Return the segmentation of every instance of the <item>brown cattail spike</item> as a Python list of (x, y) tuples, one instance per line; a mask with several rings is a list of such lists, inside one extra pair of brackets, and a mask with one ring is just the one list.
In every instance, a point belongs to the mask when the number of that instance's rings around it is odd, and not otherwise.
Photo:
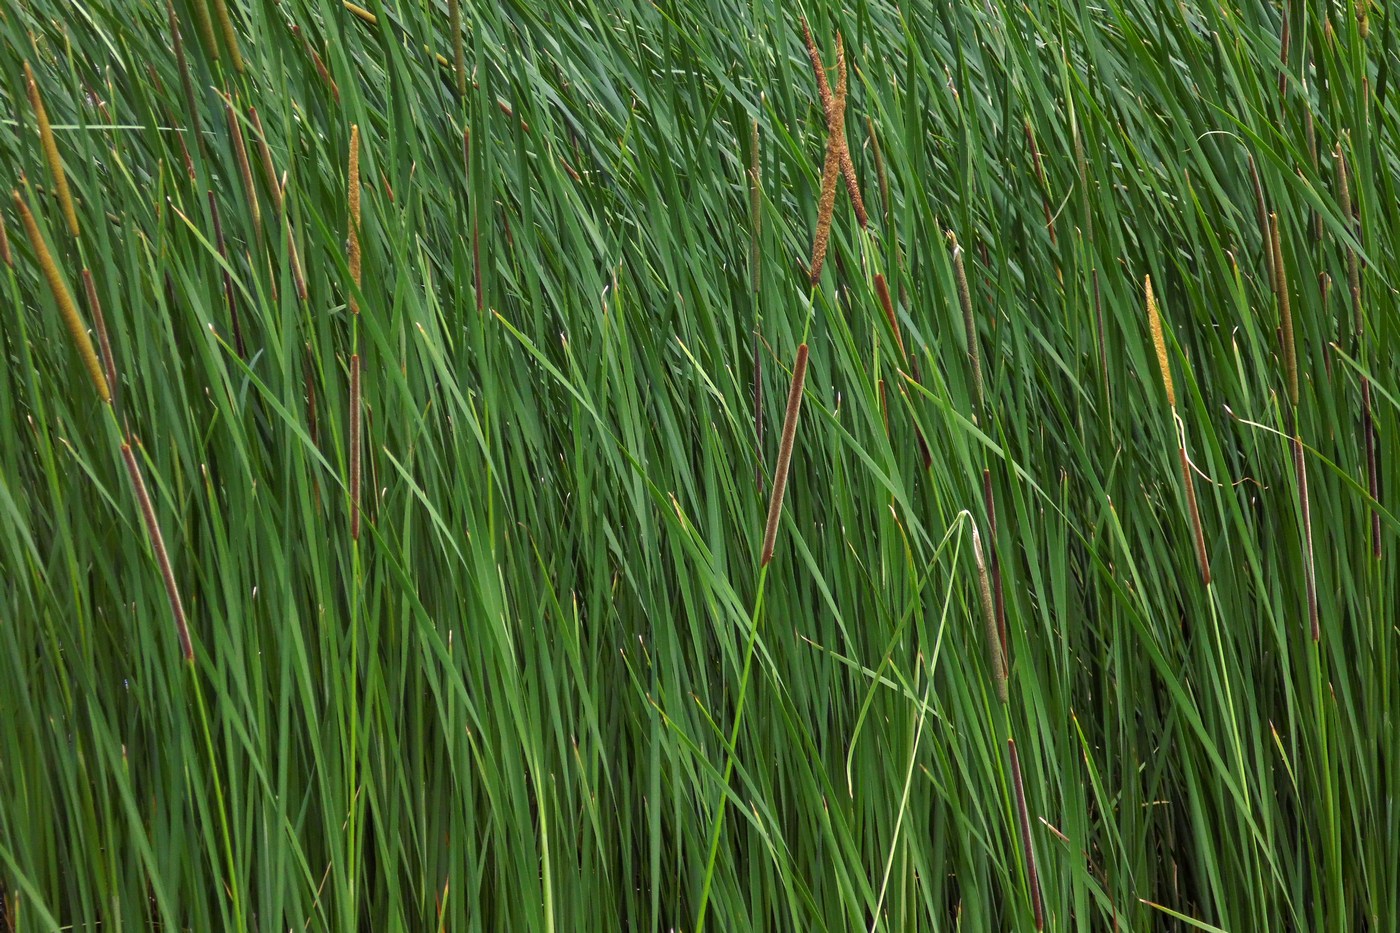
[(1151, 334), (1156, 352), (1165, 390), (1170, 408), (1175, 409), (1176, 399), (1159, 309), (1152, 286), (1150, 275), (1145, 276), (1145, 289)]
[(50, 287), (64, 322), (87, 369), (102, 402), (111, 402), (110, 390), (97, 355), (93, 348), (89, 335), (81, 320), (72, 296), (30, 210), (16, 189), (13, 196), (28, 238)]
[(1023, 779), (1018, 755), (1014, 739), (1008, 738), (1008, 743), (1020, 831), (1025, 859), (1028, 883), (1032, 905), (1035, 929), (1039, 931), (1044, 929), (1044, 917), (1037, 865), (1032, 842), (1031, 827), (1025, 797)]
[(838, 108), (834, 103), (829, 132), (834, 132), (840, 148), (840, 162), (841, 172), (859, 225), (863, 228), (868, 227), (868, 217), (859, 186), (846, 136), (845, 107), (848, 96), (847, 68), (842, 38), (839, 32), (837, 36), (838, 70), (838, 85), (836, 97), (839, 104)]
[[(1333, 152), (1337, 165), (1339, 206), (1342, 212), (1343, 223), (1348, 232), (1359, 238), (1359, 229), (1355, 221), (1349, 181), (1347, 161), (1342, 145), (1339, 141)], [(1362, 311), (1360, 265), (1356, 251), (1349, 242), (1345, 248), (1347, 263), (1349, 292), (1353, 310), (1355, 335), (1358, 341), (1364, 329), (1364, 320)]]
[(34, 111), (44, 154), (54, 181), (59, 202), (69, 231), (74, 238), (79, 237), (79, 226), (66, 175), (48, 116), (31, 67), (26, 61), (24, 67), (28, 96)]
[(267, 136), (256, 107), (250, 106), (248, 112), (250, 122), (255, 132), (259, 155), (259, 159), (266, 182), (271, 193), (275, 212), (280, 217), (283, 211), (283, 192), (279, 182)]
[(131, 484), (139, 505), (154, 555), (161, 573), (176, 626), (183, 657), (186, 662), (193, 662), (194, 654), (184, 609), (176, 581), (157, 519), (138, 464), (129, 441), (122, 444), (121, 451)]
[(822, 172), (817, 225), (809, 271), (810, 281), (814, 286), (819, 280), (829, 240), (838, 176), (843, 177), (859, 223), (863, 227), (867, 226), (868, 219), (845, 137), (845, 108), (848, 88), (844, 46), (841, 36), (837, 35), (837, 88), (832, 91), (814, 39), (804, 17), (803, 22), (804, 37), (818, 85), (818, 96), (826, 119), (827, 131), (826, 153)]
[(117, 394), (119, 386), (113, 353), (93, 275), (89, 269), (85, 268), (81, 271), (85, 293), (99, 339), (99, 345), (105, 369), (105, 375), (113, 398), (112, 405), (117, 408)]
[(1272, 212), (1270, 219), (1271, 250), (1274, 258), (1275, 286), (1280, 313), (1285, 372), (1290, 403), (1296, 408), (1299, 401), (1299, 380), (1294, 331), (1287, 274), (1282, 253), (1278, 214)]
[(980, 533), (974, 523), (972, 530), (973, 551), (978, 572), (979, 595), (982, 611), (988, 658), (992, 671), (995, 690), (999, 701), (1005, 704), (1008, 700), (1007, 673), (1000, 643), (1000, 634), (997, 622), (988, 566), (984, 554)]
[(0, 260), (8, 267), (14, 267), (13, 258), (9, 242), (6, 226), (2, 215), (0, 215)]
[(771, 560), (773, 555), (800, 411), (808, 359), (808, 346), (804, 343), (798, 349), (786, 409), (778, 458), (770, 498), (760, 563), (760, 567), (766, 566)]
[(908, 359), (900, 328), (895, 313), (889, 289), (884, 276), (878, 272), (873, 275), (874, 287), (879, 301), (889, 324), (894, 334), (901, 359), (907, 363)]
[(352, 540), (358, 541), (360, 534), (361, 445), (361, 385), (360, 358), (358, 354), (353, 354), (350, 361), (350, 404), (349, 419), (350, 423), (349, 440), (350, 482), (350, 527)]
[(359, 313), (358, 293), (360, 289), (362, 279), (360, 234), (361, 222), (361, 199), (359, 157), (359, 132), (358, 125), (352, 125), (349, 148), (348, 169), (348, 194), (349, 210), (348, 261), (353, 287), (349, 300), (350, 309), (355, 315)]

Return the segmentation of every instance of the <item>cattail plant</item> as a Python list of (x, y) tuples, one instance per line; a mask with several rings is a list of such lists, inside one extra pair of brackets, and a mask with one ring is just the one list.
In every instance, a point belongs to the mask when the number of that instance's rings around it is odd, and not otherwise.
[(843, 39), (837, 34), (837, 87), (832, 91), (814, 39), (804, 18), (803, 23), (805, 40), (817, 81), (819, 99), (826, 117), (827, 138), (818, 209), (818, 219), (809, 271), (810, 281), (815, 286), (819, 280), (829, 242), (838, 176), (844, 177), (847, 191), (861, 227), (867, 226), (868, 220), (846, 141), (845, 130), (845, 110), (848, 86)]
[(184, 608), (159, 525), (137, 461), (128, 439), (121, 445), (121, 451), (133, 492), (138, 502), (154, 555), (161, 573), (176, 626), (183, 657), (186, 662), (193, 662), (194, 653)]
[(215, 37), (212, 18), (208, 8), (208, 0), (189, 0), (194, 10), (197, 29), (210, 57), (214, 61), (218, 61), (220, 57), (219, 47)]
[(64, 169), (47, 112), (30, 64), (25, 61), (24, 68), (28, 96), (35, 115), (44, 156), (53, 177), (59, 203), (69, 231), (74, 238), (78, 237), (80, 232), (75, 208)]
[[(195, 139), (196, 147), (201, 143), (199, 112), (186, 57), (183, 39), (179, 25), (179, 21), (172, 0), (166, 0), (167, 19), (181, 82), (181, 87), (187, 112), (188, 131)], [(203, 8), (203, 0), (195, 0), (194, 5), (197, 11)]]
[(1291, 415), (1296, 420), (1296, 411), (1299, 401), (1299, 384), (1296, 348), (1289, 290), (1282, 252), (1278, 214), (1274, 212), (1269, 215), (1270, 247), (1273, 258), (1274, 288), (1280, 312), (1282, 343), (1287, 390), (1292, 409)]
[(14, 264), (5, 223), (2, 215), (0, 215), (0, 260), (8, 267), (13, 268)]
[(902, 337), (901, 331), (896, 317), (889, 289), (883, 274), (876, 272), (873, 276), (873, 283), (876, 294), (888, 322), (894, 334), (901, 359), (907, 365), (908, 357)]
[(360, 239), (361, 217), (361, 194), (359, 160), (359, 129), (357, 124), (351, 126), (348, 163), (348, 201), (349, 209), (348, 242), (348, 263), (353, 286), (349, 298), (349, 306), (352, 313), (358, 315), (359, 311), (358, 294), (360, 290), (362, 278), (362, 264)]
[(808, 347), (805, 343), (798, 347), (786, 408), (779, 453), (770, 498), (760, 562), (760, 567), (766, 566), (771, 560), (773, 555), (800, 411), (808, 359)]
[(13, 190), (13, 197), (26, 233), (56, 302), (60, 313), (101, 400), (110, 404), (111, 398), (109, 387), (100, 362), (78, 312), (71, 293), (39, 229), (36, 221), (18, 190)]
[(1008, 738), (1008, 744), (1019, 827), (1025, 860), (1028, 884), (1033, 912), (1035, 929), (1039, 931), (1044, 929), (1044, 914), (1036, 859), (1032, 842), (1030, 822), (1025, 797), (1023, 778), (1016, 746), (1014, 739)]
[(989, 664), (992, 671), (995, 691), (1000, 703), (1008, 702), (1007, 670), (1001, 647), (1001, 639), (992, 591), (988, 566), (979, 532), (975, 522), (972, 526), (973, 551), (978, 573), (978, 591), (982, 611)]
[(1148, 274), (1144, 282), (1151, 333), (1171, 414), (1179, 432), (1178, 450), (1183, 486), (1198, 564), (1203, 584), (1209, 586), (1211, 582), (1210, 566), (1196, 496), (1193, 470), (1186, 450), (1184, 425), (1176, 411), (1176, 398), (1159, 307), (1152, 287), (1151, 278)]
[(248, 117), (255, 134), (255, 141), (257, 145), (260, 165), (264, 175), (265, 182), (271, 194), (275, 214), (280, 217), (283, 211), (283, 193), (279, 182), (267, 136), (258, 112), (255, 106), (248, 106)]
[(1272, 247), (1272, 239), (1263, 187), (1253, 155), (1248, 153), (1247, 160), (1255, 201), (1256, 220), (1259, 227), (1268, 275), (1271, 287), (1275, 287), (1276, 277)]
[(952, 250), (952, 260), (959, 302), (963, 317), (967, 342), (967, 349), (972, 378), (975, 407), (975, 416), (980, 420), (985, 417), (985, 405), (980, 348), (969, 286), (963, 258), (964, 251), (954, 232), (950, 230), (946, 234)]
[(236, 72), (242, 73), (245, 67), (236, 32), (225, 0), (213, 0), (215, 14), (225, 42), (228, 47), (232, 66)]

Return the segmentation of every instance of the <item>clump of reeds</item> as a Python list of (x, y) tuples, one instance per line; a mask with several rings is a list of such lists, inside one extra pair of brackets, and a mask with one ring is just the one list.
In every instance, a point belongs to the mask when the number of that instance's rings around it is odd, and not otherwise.
[(1033, 912), (1035, 929), (1039, 931), (1044, 929), (1044, 914), (1038, 874), (1038, 868), (1032, 842), (1030, 823), (1018, 753), (1014, 739), (1008, 738), (1008, 744), (1020, 832), (1026, 866), (1028, 884)]
[(804, 343), (798, 347), (786, 408), (779, 451), (770, 498), (760, 562), (760, 567), (766, 566), (772, 559), (780, 519), (803, 394), (808, 357), (808, 345)]
[(992, 672), (995, 691), (1000, 702), (1004, 703), (1008, 701), (1007, 671), (1003, 654), (988, 566), (978, 528), (974, 522), (972, 526), (972, 537), (974, 556), (978, 572), (978, 591), (982, 611), (988, 658)]
[(110, 403), (111, 395), (102, 367), (66, 282), (39, 229), (36, 221), (18, 190), (13, 190), (13, 197), (26, 233), (57, 304), (60, 313), (101, 400)]
[(47, 112), (30, 64), (25, 61), (24, 68), (28, 96), (35, 115), (44, 156), (53, 177), (58, 200), (68, 228), (73, 237), (78, 237), (80, 232), (76, 212), (63, 165)]
[(150, 542), (161, 573), (177, 629), (183, 656), (186, 662), (193, 662), (194, 654), (184, 608), (160, 528), (129, 439), (121, 444), (121, 452), (133, 490), (139, 504)]

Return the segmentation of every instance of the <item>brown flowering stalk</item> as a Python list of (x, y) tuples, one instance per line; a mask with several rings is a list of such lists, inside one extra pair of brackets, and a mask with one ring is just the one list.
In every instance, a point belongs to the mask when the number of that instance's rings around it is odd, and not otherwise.
[(1294, 330), (1291, 309), (1288, 281), (1282, 253), (1278, 214), (1270, 213), (1270, 245), (1273, 258), (1274, 286), (1280, 312), (1285, 371), (1288, 395), (1294, 411), (1292, 416), (1296, 419), (1296, 411), (1299, 401), (1299, 382)]
[(352, 281), (354, 286), (349, 297), (349, 306), (353, 314), (359, 314), (358, 294), (362, 279), (362, 264), (360, 238), (361, 216), (361, 194), (359, 160), (359, 129), (357, 124), (351, 127), (348, 164), (348, 199), (349, 207), (348, 262)]
[(1002, 704), (1008, 702), (1007, 672), (1000, 642), (1000, 634), (997, 622), (988, 566), (984, 553), (980, 534), (974, 522), (972, 529), (972, 537), (974, 556), (978, 572), (978, 589), (984, 624), (984, 634), (997, 697)]
[(1008, 743), (1021, 839), (1025, 856), (1027, 876), (1033, 910), (1035, 930), (1039, 931), (1044, 929), (1044, 914), (1037, 867), (1032, 841), (1029, 816), (1025, 798), (1024, 787), (1019, 759), (1014, 739), (1008, 738)]
[(193, 662), (194, 654), (184, 608), (160, 528), (136, 458), (129, 440), (122, 444), (121, 451), (128, 475), (140, 508), (150, 541), (167, 593), (185, 661)]
[(113, 355), (99, 297), (96, 290), (94, 278), (89, 268), (83, 268), (82, 273), (85, 294), (92, 314), (99, 341), (106, 378), (113, 396), (113, 406), (118, 407), (117, 393), (120, 389)]
[(254, 183), (243, 134), (237, 114), (230, 99), (225, 99), (226, 118), (240, 178), (252, 215), (254, 230), (261, 234), (261, 210)]
[(795, 439), (795, 434), (799, 418), (808, 359), (808, 346), (804, 343), (798, 349), (786, 408), (779, 453), (770, 499), (760, 563), (760, 568), (765, 566), (772, 560)]
[(79, 315), (72, 296), (31, 212), (19, 192), (15, 189), (13, 196), (28, 238), (56, 301), (60, 313), (101, 400), (110, 404), (111, 398), (108, 384), (88, 333)]
[(951, 245), (956, 287), (964, 321), (967, 343), (967, 349), (972, 376), (976, 413), (979, 418), (985, 415), (985, 404), (980, 349), (970, 293), (963, 257), (963, 249), (952, 231), (947, 231), (947, 239)]
[(817, 77), (819, 98), (826, 116), (827, 130), (826, 152), (823, 167), (818, 209), (818, 218), (809, 273), (811, 283), (815, 285), (819, 280), (829, 242), (838, 176), (844, 177), (846, 188), (861, 226), (867, 226), (868, 219), (859, 189), (845, 137), (845, 113), (848, 85), (843, 39), (837, 35), (837, 85), (833, 93), (814, 41), (804, 18), (803, 25), (808, 49)]
[(43, 151), (54, 181), (59, 202), (69, 231), (74, 238), (78, 237), (80, 232), (75, 209), (65, 172), (49, 119), (30, 64), (25, 61), (24, 66), (28, 96), (35, 114)]

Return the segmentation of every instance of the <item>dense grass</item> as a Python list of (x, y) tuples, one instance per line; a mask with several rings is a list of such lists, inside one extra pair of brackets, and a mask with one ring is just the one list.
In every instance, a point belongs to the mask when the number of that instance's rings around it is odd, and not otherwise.
[[(827, 66), (842, 34), (850, 73), (843, 130), (871, 223), (862, 231), (838, 170), (829, 253), (817, 287), (807, 283), (829, 129), (795, 11), (780, 3), (391, 0), (184, 0), (16, 0), (0, 9), (0, 178), (32, 212), (61, 287), (54, 290), (8, 189), (0, 296), (0, 884), (11, 929), (536, 930), (711, 929), (1030, 929), (1038, 888), (1047, 929), (1396, 930), (1400, 925), (1395, 468), (1400, 459), (1397, 43), (1391, 6), (1356, 1), (853, 3), (805, 11)], [(811, 350), (772, 563), (759, 566), (792, 369), (800, 343)], [(30, 63), (74, 203), (71, 228), (24, 77)], [(352, 228), (348, 162), (356, 126), (362, 219)], [(1162, 343), (1154, 348), (1146, 278), (1151, 277)]]

